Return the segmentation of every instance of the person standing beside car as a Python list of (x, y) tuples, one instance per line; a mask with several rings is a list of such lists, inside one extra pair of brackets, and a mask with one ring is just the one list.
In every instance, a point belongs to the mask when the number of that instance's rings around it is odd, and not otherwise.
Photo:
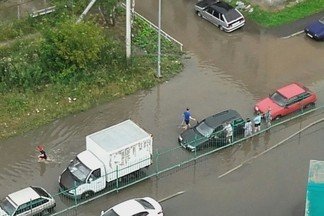
[(232, 142), (233, 132), (233, 128), (231, 124), (229, 123), (231, 122), (226, 122), (225, 127), (224, 125), (224, 129), (226, 132), (226, 142), (230, 143)]
[(265, 120), (267, 127), (270, 127), (271, 125), (272, 116), (271, 115), (271, 109), (269, 106), (266, 113), (265, 111), (264, 118), (265, 116)]
[(253, 129), (251, 120), (249, 119), (251, 118), (247, 118), (244, 126), (244, 137), (252, 136)]
[(260, 112), (257, 112), (257, 115), (255, 116), (253, 122), (254, 120), (254, 131), (255, 133), (261, 130), (261, 120), (262, 120)]

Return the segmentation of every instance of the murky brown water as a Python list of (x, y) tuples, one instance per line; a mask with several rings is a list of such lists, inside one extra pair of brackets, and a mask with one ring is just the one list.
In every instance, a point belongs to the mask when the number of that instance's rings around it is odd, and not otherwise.
[[(259, 30), (252, 24), (247, 23), (246, 27), (231, 34), (227, 34), (220, 31), (214, 26), (196, 16), (193, 11), (193, 5), (195, 1), (184, 0), (180, 1), (163, 0), (163, 18), (162, 25), (164, 30), (183, 43), (185, 49), (192, 58), (185, 60), (185, 67), (184, 71), (171, 80), (147, 91), (142, 91), (114, 102), (102, 105), (82, 113), (58, 120), (49, 125), (24, 135), (1, 141), (0, 146), (0, 197), (29, 185), (38, 185), (47, 188), (51, 193), (56, 194), (58, 187), (57, 179), (60, 173), (75, 155), (85, 149), (85, 136), (91, 133), (129, 118), (133, 119), (154, 135), (154, 148), (160, 150), (172, 148), (177, 146), (178, 125), (181, 121), (181, 114), (186, 106), (190, 106), (194, 117), (201, 119), (211, 114), (230, 108), (236, 109), (245, 117), (252, 116), (252, 106), (259, 98), (263, 97), (277, 87), (292, 81), (300, 81), (319, 92), (319, 104), (323, 104), (324, 80), (323, 68), (324, 43), (317, 43), (301, 35), (288, 39), (282, 39), (266, 34), (264, 30)], [(274, 143), (287, 134), (271, 134), (254, 141), (247, 145), (229, 149), (211, 158), (215, 166), (213, 170), (209, 162), (203, 162), (204, 166), (194, 166), (194, 174), (190, 175), (194, 184), (187, 185), (183, 183), (188, 176), (175, 176), (175, 185), (154, 180), (150, 180), (128, 189), (113, 197), (104, 198), (106, 206), (114, 204), (130, 196), (151, 194), (159, 198), (163, 198), (173, 191), (186, 190), (190, 187), (201, 187), (200, 178), (202, 173), (205, 176), (220, 174), (230, 169), (265, 148), (265, 144), (258, 143)], [(142, 0), (136, 2), (136, 10), (156, 23), (157, 17), (157, 1)], [(46, 164), (36, 162), (37, 153), (34, 148), (38, 145), (45, 145), (49, 156), (53, 161)], [(98, 215), (103, 207), (97, 208), (83, 209), (87, 215)], [(280, 161), (273, 160), (274, 167), (281, 168)], [(271, 195), (267, 202), (274, 201), (278, 195)], [(207, 192), (201, 191), (200, 195), (208, 197)], [(176, 212), (170, 203), (169, 212)], [(217, 193), (227, 194), (218, 187)], [(311, 145), (313, 152), (319, 146)], [(294, 153), (299, 156), (303, 155), (302, 151)], [(270, 212), (272, 207), (264, 204)], [(246, 175), (243, 170), (239, 172), (242, 176)], [(261, 170), (262, 164), (254, 169)], [(62, 208), (63, 203), (59, 203), (58, 208)], [(275, 168), (268, 172), (276, 173)], [(242, 204), (236, 210), (242, 210)], [(270, 185), (275, 189), (278, 185)], [(298, 157), (293, 157), (296, 163)], [(283, 188), (289, 185), (279, 185)], [(313, 142), (318, 142), (314, 137)], [(280, 207), (285, 210), (285, 205)], [(256, 174), (252, 175), (257, 178)]]

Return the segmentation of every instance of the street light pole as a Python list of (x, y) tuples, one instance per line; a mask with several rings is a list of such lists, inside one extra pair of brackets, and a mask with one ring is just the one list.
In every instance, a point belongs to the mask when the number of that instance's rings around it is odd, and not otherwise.
[(128, 60), (131, 56), (131, 0), (126, 0), (126, 57)]
[(161, 0), (159, 0), (158, 17), (158, 60), (157, 77), (160, 78), (161, 76)]

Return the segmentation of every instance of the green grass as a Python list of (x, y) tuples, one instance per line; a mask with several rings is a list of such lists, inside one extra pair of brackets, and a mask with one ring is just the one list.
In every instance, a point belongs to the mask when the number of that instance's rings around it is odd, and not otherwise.
[[(139, 90), (152, 88), (153, 86), (170, 78), (181, 71), (183, 66), (181, 62), (182, 54), (177, 45), (166, 40), (162, 40), (162, 48), (164, 54), (161, 59), (161, 68), (163, 72), (163, 78), (155, 78), (157, 62), (155, 43), (156, 45), (157, 32), (152, 30), (148, 25), (139, 20), (136, 21), (132, 47), (133, 50), (145, 50), (145, 52), (134, 53), (130, 61), (125, 65), (124, 51), (125, 47), (124, 38), (119, 36), (123, 34), (124, 28), (118, 29), (123, 23), (117, 25), (106, 30), (107, 37), (114, 38), (117, 44), (114, 48), (118, 55), (109, 66), (103, 64), (97, 67), (95, 74), (92, 78), (86, 79), (70, 84), (65, 84), (53, 83), (31, 89), (12, 89), (4, 93), (0, 93), (0, 139), (2, 139), (29, 131), (43, 125), (70, 114), (86, 110), (99, 104), (108, 102), (120, 97), (131, 94)], [(37, 41), (41, 40), (41, 35), (34, 40), (34, 43), (30, 37), (25, 44), (23, 39), (18, 39), (13, 43), (0, 49), (4, 56), (15, 53), (16, 57), (27, 64), (36, 65), (35, 59), (29, 58), (27, 54), (32, 50), (36, 50), (38, 45)]]
[(304, 1), (295, 5), (291, 7), (287, 7), (282, 10), (278, 11), (267, 11), (263, 10), (258, 6), (254, 6), (254, 11), (251, 13), (245, 13), (245, 16), (254, 21), (260, 25), (266, 27), (270, 27), (277, 26), (297, 20), (319, 12), (324, 11), (324, 0), (304, 0)]

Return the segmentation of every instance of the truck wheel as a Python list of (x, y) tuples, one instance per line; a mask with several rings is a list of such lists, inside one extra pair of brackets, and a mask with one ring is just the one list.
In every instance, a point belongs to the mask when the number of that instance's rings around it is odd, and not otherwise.
[(94, 195), (94, 192), (93, 191), (90, 191), (86, 192), (81, 195), (81, 199), (86, 199)]

